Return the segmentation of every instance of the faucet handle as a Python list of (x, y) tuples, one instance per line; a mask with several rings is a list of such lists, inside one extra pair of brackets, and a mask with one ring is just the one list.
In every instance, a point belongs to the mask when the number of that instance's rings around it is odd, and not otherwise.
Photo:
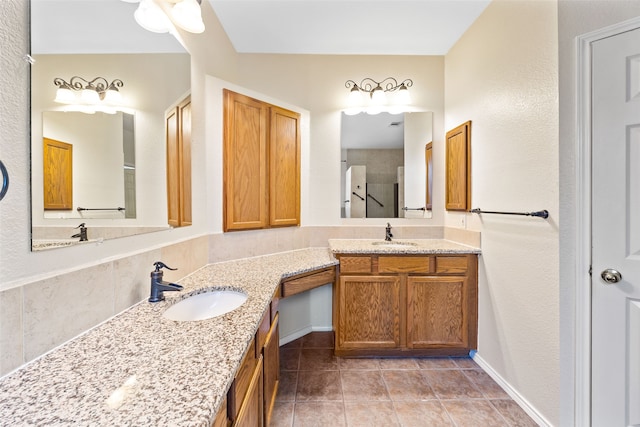
[(169, 270), (177, 270), (177, 268), (172, 268), (168, 266), (162, 262), (160, 261), (158, 261), (154, 263), (155, 268), (155, 272), (161, 272), (159, 271), (163, 268), (165, 268)]
[(74, 228), (78, 229), (76, 228), (81, 228), (85, 227), (85, 223), (84, 222), (80, 224), (80, 225)]

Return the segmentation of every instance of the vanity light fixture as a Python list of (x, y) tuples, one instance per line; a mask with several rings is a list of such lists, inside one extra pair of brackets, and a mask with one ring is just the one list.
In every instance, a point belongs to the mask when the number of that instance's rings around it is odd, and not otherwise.
[(202, 19), (201, 8), (201, 0), (121, 0), (130, 3), (139, 3), (138, 7), (134, 13), (134, 17), (137, 23), (146, 30), (158, 33), (172, 32), (174, 29), (173, 24), (174, 24), (186, 31), (193, 33), (202, 33), (205, 29), (204, 23)]
[(110, 82), (103, 77), (97, 77), (91, 80), (88, 80), (78, 76), (74, 76), (68, 81), (58, 77), (54, 78), (54, 84), (58, 87), (54, 101), (55, 102), (68, 105), (70, 110), (92, 113), (99, 111), (112, 114), (118, 110), (123, 98), (119, 90), (124, 85), (121, 79), (115, 79)]
[(411, 99), (408, 88), (414, 85), (412, 79), (406, 79), (399, 83), (394, 77), (388, 77), (379, 82), (367, 77), (362, 80), (359, 84), (352, 80), (346, 80), (345, 87), (350, 90), (347, 102), (347, 108), (343, 110), (346, 115), (353, 115), (363, 112), (370, 114), (378, 114), (383, 111), (393, 114), (398, 114), (407, 111), (411, 103)]

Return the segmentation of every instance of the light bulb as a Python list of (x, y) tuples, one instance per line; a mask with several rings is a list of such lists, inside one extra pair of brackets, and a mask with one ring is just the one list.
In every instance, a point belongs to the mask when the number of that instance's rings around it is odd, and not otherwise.
[(82, 103), (91, 105), (92, 104), (97, 104), (100, 102), (100, 98), (98, 93), (95, 89), (88, 87), (81, 91), (80, 98), (80, 99)]
[(193, 33), (200, 33), (204, 32), (205, 28), (202, 18), (200, 5), (198, 4), (196, 0), (183, 0), (174, 5), (171, 10), (171, 18), (178, 26), (187, 31)]
[(75, 100), (75, 95), (72, 90), (65, 88), (62, 87), (57, 89), (56, 94), (56, 98), (55, 96), (54, 102), (68, 104), (74, 103), (76, 99)]
[(137, 23), (146, 30), (157, 33), (165, 33), (169, 31), (171, 27), (171, 23), (168, 17), (156, 3), (152, 0), (141, 0), (138, 7), (134, 13), (134, 17)]

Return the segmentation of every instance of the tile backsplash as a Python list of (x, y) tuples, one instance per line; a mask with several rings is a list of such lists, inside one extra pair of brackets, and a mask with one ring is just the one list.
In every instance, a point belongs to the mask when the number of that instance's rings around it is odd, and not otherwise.
[[(166, 280), (176, 281), (209, 263), (262, 255), (310, 247), (326, 247), (329, 238), (384, 238), (384, 229), (379, 226), (345, 226), (299, 227), (214, 234), (200, 237), (112, 260), (33, 282), (0, 292), (0, 376), (7, 373), (51, 350), (148, 297), (149, 289), (149, 275), (154, 261), (161, 260), (178, 270), (165, 272)], [(393, 228), (394, 238), (444, 238), (479, 247), (479, 233), (466, 230), (452, 230), (441, 227), (421, 226), (398, 226)]]

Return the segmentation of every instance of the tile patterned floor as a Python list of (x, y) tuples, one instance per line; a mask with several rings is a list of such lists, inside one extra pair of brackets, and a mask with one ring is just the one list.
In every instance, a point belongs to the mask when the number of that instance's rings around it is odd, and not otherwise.
[(333, 355), (333, 336), (331, 332), (313, 332), (280, 348), (281, 377), (278, 395), (270, 427), (355, 427), (398, 426), (411, 427), (434, 426), (474, 427), (505, 426), (532, 427), (537, 425), (471, 358), (372, 358), (360, 359), (338, 358)]

